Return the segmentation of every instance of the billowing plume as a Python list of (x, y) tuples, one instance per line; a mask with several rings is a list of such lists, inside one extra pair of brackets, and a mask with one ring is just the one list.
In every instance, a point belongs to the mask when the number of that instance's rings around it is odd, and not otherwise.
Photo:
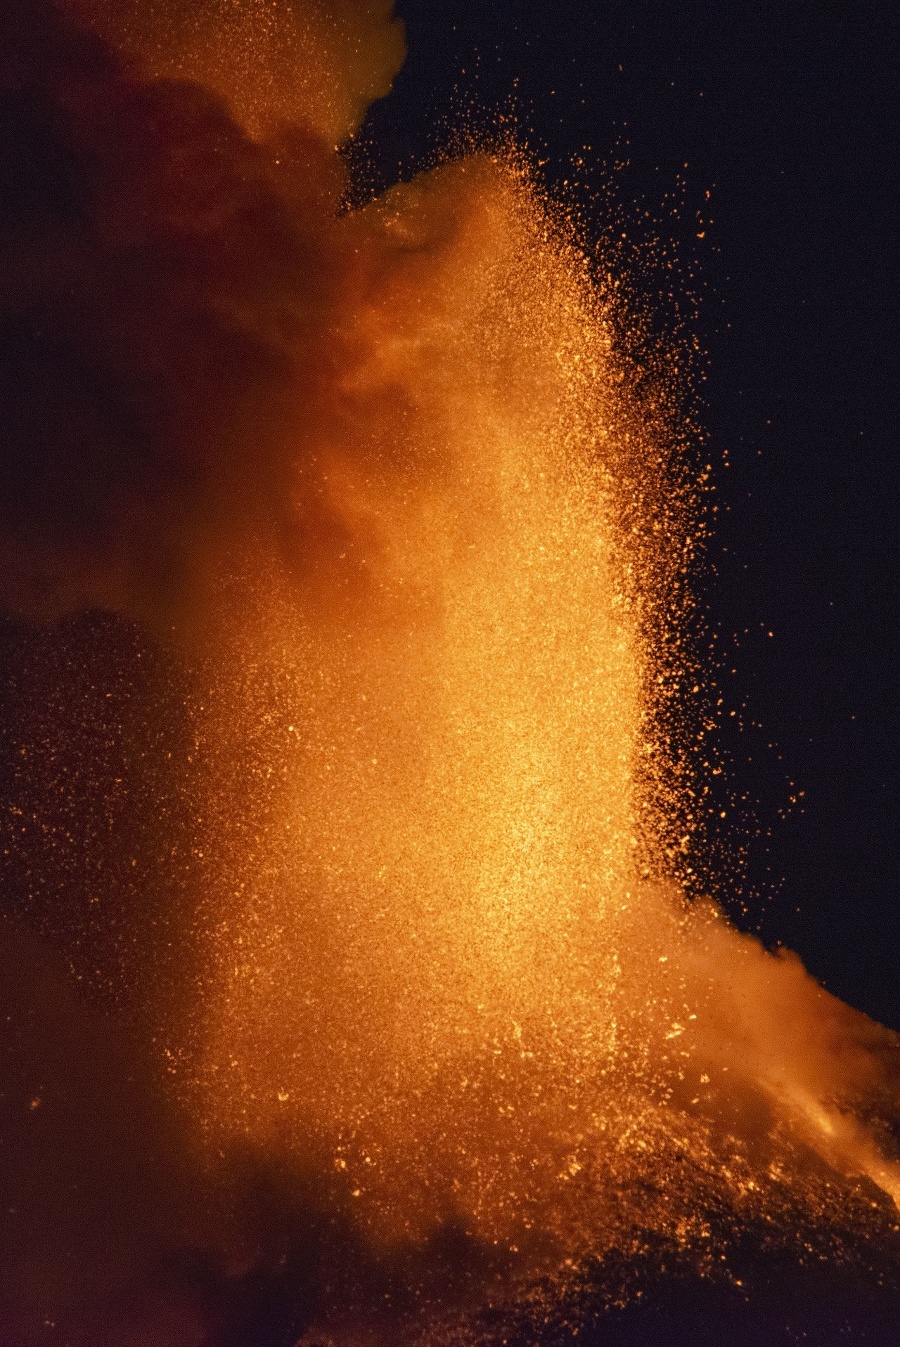
[(177, 0), (66, 0), (68, 7), (116, 44), (141, 71), (154, 78), (187, 80), (204, 85), (226, 100), (239, 123), (255, 135), (263, 135), (281, 124), (302, 125), (330, 144), (340, 144), (357, 129), (369, 104), (387, 93), (404, 55), (402, 24), (392, 17), (393, 0), (199, 0), (189, 4)]
[[(333, 60), (283, 58), (298, 80), (278, 107), (291, 126), (263, 144), (254, 141), (225, 105), (225, 87), (244, 113), (261, 94), (224, 65), (206, 87), (185, 80), (199, 70), (169, 67), (154, 42), (174, 33), (181, 54), (181, 24), (195, 34), (198, 53), (212, 50), (208, 32), (251, 24), (242, 42), (227, 40), (222, 51), (246, 53), (248, 79), (257, 77), (257, 6), (229, 5), (222, 29), (220, 6), (152, 6), (145, 30), (142, 7), (100, 7), (101, 27), (119, 26), (150, 68), (183, 77), (150, 83), (127, 71), (110, 49), (42, 0), (13, 0), (1, 16), (3, 148), (0, 190), (0, 403), (5, 439), (0, 485), (2, 600), (16, 611), (47, 616), (98, 604), (168, 623), (211, 559), (256, 530), (288, 534), (298, 554), (305, 544), (295, 515), (316, 511), (314, 486), (299, 503), (295, 472), (332, 412), (334, 383), (347, 356), (340, 343), (341, 318), (359, 267), (350, 229), (335, 218), (345, 179), (332, 139), (347, 134), (369, 96), (386, 88), (360, 44), (369, 27), (397, 64), (397, 45), (382, 8), (362, 8), (359, 31), (349, 5), (328, 16), (313, 8), (270, 7), (287, 24), (286, 53), (306, 19), (334, 36)], [(306, 89), (304, 69), (346, 93), (341, 114), (326, 127)], [(349, 63), (346, 80), (336, 72), (344, 53)], [(262, 40), (282, 43), (270, 23)]]

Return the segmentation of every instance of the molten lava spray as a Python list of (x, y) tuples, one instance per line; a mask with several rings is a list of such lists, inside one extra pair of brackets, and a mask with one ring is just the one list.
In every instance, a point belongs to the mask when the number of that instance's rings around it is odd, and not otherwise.
[[(734, 1231), (763, 1228), (770, 1243), (801, 1236), (811, 1259), (835, 1255), (846, 1232), (889, 1227), (900, 1192), (883, 1113), (895, 1038), (823, 992), (792, 955), (772, 955), (730, 928), (715, 906), (682, 897), (666, 840), (680, 808), (657, 690), (672, 665), (658, 645), (691, 551), (692, 507), (677, 460), (679, 353), (661, 353), (642, 395), (621, 334), (629, 315), (609, 268), (589, 259), (570, 220), (546, 200), (517, 152), (472, 151), (353, 211), (342, 207), (343, 171), (333, 148), (396, 69), (396, 34), (383, 7), (210, 4), (156, 9), (150, 36), (125, 4), (100, 23), (152, 74), (189, 76), (234, 95), (236, 124), (208, 94), (92, 65), (58, 101), (102, 166), (91, 241), (111, 275), (127, 256), (131, 278), (100, 326), (92, 358), (143, 372), (140, 397), (166, 396), (166, 418), (147, 418), (149, 451), (132, 484), (105, 477), (100, 549), (69, 538), (20, 565), (12, 596), (20, 607), (73, 607), (92, 594), (152, 622), (177, 620), (206, 679), (194, 714), (203, 786), (195, 843), (202, 876), (196, 930), (159, 1039), (209, 1173), (255, 1152), (353, 1234), (353, 1258), (433, 1266), (430, 1297), (392, 1318), (392, 1291), (320, 1293), (299, 1332), (303, 1342), (477, 1342), (481, 1313), (548, 1315), (593, 1267), (626, 1266), (609, 1300), (629, 1298), (629, 1266), (685, 1256), (700, 1275), (727, 1278)], [(448, 1232), (470, 1252), (464, 1290), (442, 1283), (437, 1250)], [(150, 163), (123, 162), (117, 146), (130, 135)], [(254, 1259), (229, 1235), (237, 1270)], [(371, 29), (375, 53), (367, 67), (360, 44)], [(135, 174), (148, 183), (134, 216)], [(258, 42), (276, 63), (254, 66)], [(84, 336), (69, 313), (66, 341)], [(146, 290), (134, 256), (149, 258)], [(223, 60), (239, 62), (232, 91)]]
[(228, 593), (239, 634), (211, 704), (209, 948), (217, 970), (206, 982), (197, 1087), (210, 1144), (222, 1148), (241, 1136), (299, 1166), (321, 1167), (374, 1241), (422, 1240), (442, 1224), (456, 1221), (472, 1239), (508, 1249), (530, 1278), (654, 1236), (713, 1261), (709, 1208), (726, 1203), (738, 1219), (846, 1220), (847, 1188), (816, 1172), (805, 1151), (900, 1198), (900, 1173), (852, 1111), (879, 1082), (878, 1048), (891, 1037), (825, 995), (791, 956), (774, 957), (732, 930), (710, 904), (686, 905), (668, 871), (661, 842), (665, 793), (651, 762), (664, 749), (650, 681), (660, 664), (648, 642), (665, 552), (684, 553), (678, 512), (658, 501), (662, 528), (626, 534), (641, 471), (651, 478), (666, 450), (632, 401), (615, 340), (617, 309), (568, 231), (515, 162), (476, 154), (395, 190), (346, 222), (361, 261), (342, 338), (350, 355), (334, 388), (333, 423), (309, 456), (304, 485), (333, 523), (327, 542), (298, 582), (274, 562)]

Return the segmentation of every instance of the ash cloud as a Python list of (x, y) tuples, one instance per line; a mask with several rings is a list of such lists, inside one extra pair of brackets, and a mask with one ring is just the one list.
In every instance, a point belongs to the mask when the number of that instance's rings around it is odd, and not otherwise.
[[(342, 164), (315, 117), (304, 123), (302, 106), (284, 101), (293, 124), (254, 141), (214, 88), (171, 78), (151, 80), (48, 0), (9, 0), (0, 19), (0, 413), (5, 441), (0, 476), (0, 603), (20, 614), (47, 619), (88, 607), (109, 607), (165, 627), (183, 613), (214, 561), (256, 532), (288, 536), (299, 554), (305, 544), (296, 520), (316, 514), (314, 505), (298, 503), (295, 470), (322, 429), (329, 383), (342, 358), (335, 337), (353, 258), (335, 220), (344, 184)], [(130, 51), (145, 40), (153, 68), (155, 31), (137, 34), (138, 7), (106, 7), (105, 30), (123, 21)], [(202, 35), (218, 7), (179, 7)], [(348, 107), (365, 96), (349, 79)], [(351, 10), (338, 12), (346, 44)], [(365, 9), (371, 28), (384, 8)], [(166, 25), (171, 5), (151, 12)]]
[(64, 0), (70, 10), (112, 41), (135, 68), (154, 78), (187, 79), (201, 84), (225, 98), (242, 125), (255, 135), (264, 135), (278, 125), (303, 123), (330, 144), (340, 144), (357, 129), (371, 101), (386, 94), (404, 58), (403, 25), (392, 17), (393, 0), (236, 0), (153, 0)]
[[(290, 12), (283, 6), (231, 5), (229, 39), (276, 11), (291, 20), (285, 33), (268, 31), (275, 65), (228, 68), (226, 42), (209, 72), (196, 66), (222, 5), (56, 5), (47, 0), (8, 0), (0, 9), (0, 606), (3, 811), (0, 912), (0, 990), (2, 994), (0, 1124), (4, 1168), (0, 1340), (19, 1343), (240, 1344), (295, 1341), (309, 1278), (280, 1286), (304, 1261), (315, 1209), (292, 1210), (290, 1240), (265, 1233), (272, 1203), (249, 1172), (234, 1178), (235, 1202), (260, 1247), (231, 1232), (216, 1191), (205, 1184), (160, 1079), (160, 1036), (186, 962), (192, 898), (191, 732), (181, 711), (191, 682), (183, 666), (162, 668), (151, 635), (185, 634), (201, 613), (216, 573), (264, 538), (302, 571), (317, 536), (336, 527), (318, 498), (311, 455), (328, 426), (336, 373), (345, 357), (337, 334), (357, 256), (337, 220), (346, 177), (334, 144), (354, 127), (370, 97), (386, 92), (403, 46), (386, 4), (342, 4)], [(278, 116), (262, 125), (258, 109), (278, 86)], [(161, 43), (166, 33), (184, 39), (175, 66)], [(313, 75), (337, 93), (327, 107), (309, 85)]]

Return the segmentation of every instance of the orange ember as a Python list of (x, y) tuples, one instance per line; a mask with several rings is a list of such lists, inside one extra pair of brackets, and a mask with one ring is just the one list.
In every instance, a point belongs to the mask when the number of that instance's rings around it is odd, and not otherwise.
[(709, 1215), (727, 1209), (736, 1225), (763, 1219), (782, 1228), (843, 1226), (900, 1197), (900, 1170), (883, 1155), (877, 1125), (860, 1121), (882, 1080), (893, 1037), (821, 991), (792, 955), (774, 956), (730, 928), (712, 904), (687, 904), (666, 863), (655, 719), (654, 583), (683, 548), (677, 513), (658, 501), (665, 529), (632, 534), (633, 491), (650, 501), (665, 449), (633, 400), (617, 346), (615, 296), (598, 284), (572, 236), (516, 163), (475, 154), (397, 189), (342, 223), (359, 261), (331, 422), (296, 488), (331, 519), (330, 540), (299, 565), (258, 557), (223, 592), (223, 629), (232, 633), (204, 730), (211, 762), (207, 958), (191, 1097), (212, 1153), (250, 1142), (302, 1174), (315, 1170), (378, 1245), (421, 1240), (448, 1221), (510, 1252), (518, 1279), (567, 1278), (608, 1249), (638, 1249), (649, 1233), (714, 1269), (725, 1249)]

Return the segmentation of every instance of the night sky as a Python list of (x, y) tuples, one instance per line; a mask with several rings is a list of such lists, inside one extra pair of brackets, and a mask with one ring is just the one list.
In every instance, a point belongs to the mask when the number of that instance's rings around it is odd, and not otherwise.
[(513, 106), (551, 185), (580, 177), (590, 232), (608, 225), (589, 193), (612, 182), (637, 257), (651, 236), (674, 246), (683, 286), (702, 300), (695, 326), (706, 355), (700, 392), (718, 505), (698, 592), (721, 654), (714, 676), (742, 726), (719, 741), (730, 768), (729, 822), (711, 850), (734, 858), (750, 841), (746, 860), (713, 885), (737, 921), (795, 949), (830, 990), (893, 1027), (900, 1028), (897, 862), (900, 713), (898, 629), (897, 315), (900, 206), (896, 93), (900, 15), (891, 3), (765, 4), (671, 3), (441, 4), (404, 1), (409, 56), (390, 97), (373, 108), (366, 125), (382, 180), (410, 171), (442, 143), (442, 125), (453, 110), (507, 111)]

